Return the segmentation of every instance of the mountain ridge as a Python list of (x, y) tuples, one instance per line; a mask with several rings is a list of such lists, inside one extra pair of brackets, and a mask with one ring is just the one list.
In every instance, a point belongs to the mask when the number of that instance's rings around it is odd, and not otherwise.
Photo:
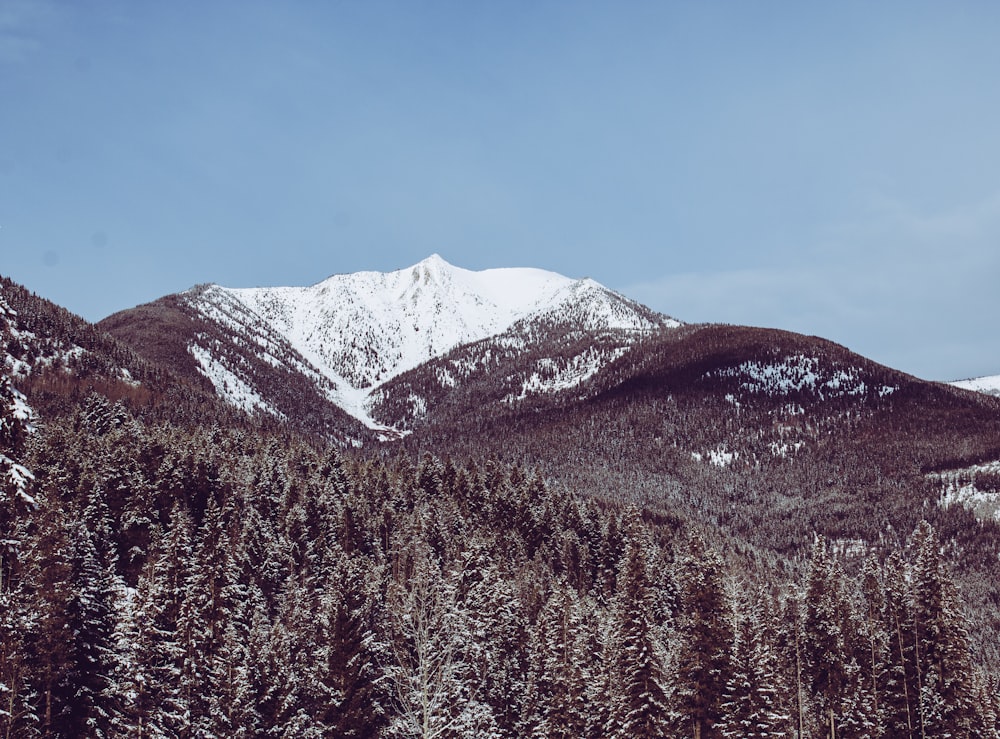
[[(185, 327), (179, 334), (168, 337), (174, 362), (184, 363), (184, 351), (194, 359), (194, 369), (211, 382), (220, 396), (247, 410), (267, 412), (280, 418), (292, 411), (270, 400), (272, 382), (254, 378), (278, 370), (298, 374), (314, 387), (310, 394), (348, 414), (366, 429), (391, 439), (399, 431), (371, 415), (370, 400), (375, 392), (400, 375), (465, 345), (508, 335), (507, 343), (526, 343), (546, 325), (561, 325), (563, 332), (610, 333), (632, 340), (645, 333), (681, 326), (680, 322), (651, 310), (587, 278), (575, 279), (535, 268), (500, 268), (475, 272), (456, 267), (435, 254), (410, 267), (386, 273), (367, 271), (329, 277), (308, 287), (227, 288), (209, 283), (109, 317), (100, 324), (137, 344), (139, 351), (164, 353), (162, 335), (153, 340), (159, 344), (151, 347), (134, 324), (152, 320)], [(170, 319), (143, 317), (156, 304), (175, 315)], [(347, 434), (353, 444), (364, 440), (356, 428)]]

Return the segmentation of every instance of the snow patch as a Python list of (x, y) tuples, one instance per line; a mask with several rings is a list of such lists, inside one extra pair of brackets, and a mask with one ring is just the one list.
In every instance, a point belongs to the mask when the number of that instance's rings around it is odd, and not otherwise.
[(0, 454), (0, 469), (5, 469), (5, 477), (13, 487), (19, 498), (25, 503), (30, 506), (36, 506), (36, 501), (27, 491), (27, 487), (35, 478), (34, 474), (24, 466), (17, 463), (5, 455)]
[(724, 447), (720, 447), (703, 453), (697, 452), (691, 452), (691, 456), (694, 461), (699, 462), (707, 460), (708, 463), (721, 468), (728, 466), (738, 459), (740, 453), (727, 451)]
[[(815, 358), (798, 354), (789, 356), (778, 362), (746, 361), (735, 367), (719, 370), (714, 374), (720, 378), (740, 378), (740, 389), (750, 393), (777, 396), (806, 391), (815, 392), (822, 398), (842, 396), (863, 396), (870, 390), (862, 378), (863, 371), (856, 367), (830, 369), (825, 367)], [(883, 385), (876, 391), (881, 398), (898, 390), (895, 386)]]
[(947, 383), (958, 388), (969, 390), (989, 395), (1000, 396), (1000, 375), (975, 378)]
[(772, 455), (776, 457), (787, 458), (789, 454), (793, 454), (804, 446), (805, 442), (801, 441), (789, 442), (791, 443), (781, 442), (770, 442), (770, 448)]
[(970, 510), (980, 519), (990, 519), (1000, 521), (1000, 461), (994, 461), (942, 473), (933, 473), (929, 477), (941, 485), (940, 506), (947, 507), (953, 505), (960, 505)]
[(510, 403), (520, 401), (532, 395), (552, 394), (575, 388), (590, 379), (603, 367), (621, 357), (629, 348), (620, 347), (608, 352), (601, 352), (592, 348), (567, 360), (559, 361), (552, 358), (544, 358), (536, 361), (535, 370), (528, 379), (523, 381), (520, 393), (516, 395), (512, 394), (504, 398), (504, 402)]
[(268, 404), (249, 384), (220, 362), (214, 358), (210, 352), (196, 343), (191, 343), (187, 348), (198, 363), (200, 372), (209, 379), (220, 398), (229, 403), (248, 412), (259, 410), (282, 419), (282, 415)]

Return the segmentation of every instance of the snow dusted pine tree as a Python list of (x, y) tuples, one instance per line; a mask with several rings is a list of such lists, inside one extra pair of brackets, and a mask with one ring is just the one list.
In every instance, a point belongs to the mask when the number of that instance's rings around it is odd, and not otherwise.
[(716, 725), (722, 717), (721, 705), (730, 674), (733, 636), (731, 612), (723, 581), (723, 566), (718, 554), (707, 549), (701, 539), (696, 537), (692, 540), (689, 551), (680, 562), (678, 576), (681, 607), (677, 628), (679, 643), (676, 661), (676, 698), (679, 710), (683, 718), (677, 729), (698, 739), (720, 736)]
[(500, 729), (509, 736), (513, 734), (524, 713), (526, 699), (527, 647), (526, 618), (522, 611), (513, 574), (502, 569), (503, 560), (476, 538), (460, 557), (459, 596), (473, 642), (465, 645), (471, 688), (481, 701), (488, 704)]
[(216, 663), (220, 658), (226, 626), (231, 616), (235, 572), (230, 559), (230, 539), (226, 524), (227, 514), (216, 502), (215, 497), (209, 497), (203, 521), (196, 535), (193, 559), (186, 578), (185, 593), (178, 616), (178, 638), (184, 656), (180, 679), (181, 697), (190, 723), (182, 730), (194, 736), (213, 734), (213, 726), (226, 720), (212, 699), (217, 693), (220, 673)]
[(610, 737), (664, 737), (670, 734), (670, 709), (668, 703), (668, 682), (664, 671), (663, 651), (652, 616), (654, 609), (647, 567), (647, 543), (641, 533), (633, 527), (621, 565), (614, 614), (613, 639), (615, 647), (612, 688), (610, 718), (606, 733)]
[(139, 580), (137, 589), (125, 612), (118, 639), (124, 658), (117, 680), (121, 694), (121, 712), (116, 722), (117, 733), (139, 738), (172, 737), (173, 729), (181, 725), (184, 708), (177, 691), (182, 660), (182, 652), (177, 640), (177, 619), (183, 594), (178, 583), (184, 580), (184, 568), (190, 555), (190, 524), (175, 505), (173, 523), (168, 530), (155, 538)]
[(883, 582), (882, 625), (888, 636), (888, 646), (885, 666), (880, 679), (880, 690), (882, 697), (880, 712), (882, 723), (888, 736), (912, 737), (919, 735), (918, 693), (912, 635), (912, 613), (908, 575), (898, 552), (893, 552), (887, 559), (884, 569)]
[(860, 665), (870, 659), (870, 644), (866, 645), (863, 636), (863, 620), (857, 616), (853, 602), (848, 594), (846, 580), (836, 561), (831, 558), (826, 541), (821, 537), (814, 544), (805, 592), (803, 653), (806, 678), (819, 712), (818, 719), (828, 738), (862, 736), (874, 732), (878, 723), (874, 716), (869, 683)]
[[(13, 388), (6, 374), (0, 374), (0, 739), (26, 735), (37, 720), (32, 703), (31, 690), (27, 682), (30, 665), (24, 639), (34, 616), (21, 572), (23, 543), (28, 533), (28, 514), (37, 507), (29, 488), (33, 483), (33, 477), (18, 461), (27, 431), (28, 412), (22, 397)], [(0, 300), (0, 314), (4, 313), (4, 304)]]
[(765, 596), (762, 592), (744, 593), (738, 600), (735, 617), (736, 636), (733, 650), (731, 671), (722, 708), (723, 716), (719, 726), (722, 736), (734, 739), (767, 739), (784, 736), (791, 717), (782, 704), (781, 681), (778, 659), (766, 621)]
[(884, 733), (884, 711), (885, 703), (881, 683), (886, 671), (886, 661), (889, 653), (890, 633), (885, 627), (882, 617), (885, 606), (885, 594), (876, 559), (872, 556), (867, 559), (861, 572), (861, 590), (864, 614), (863, 622), (859, 638), (864, 647), (864, 653), (861, 660), (862, 676), (862, 691), (870, 710), (873, 735), (881, 737)]
[(805, 596), (804, 662), (810, 689), (818, 704), (821, 725), (825, 724), (827, 738), (835, 739), (837, 735), (837, 721), (850, 677), (848, 673), (848, 657), (842, 625), (841, 599), (838, 591), (842, 584), (835, 578), (833, 564), (828, 553), (825, 540), (819, 538), (813, 548)]
[(474, 638), (467, 630), (467, 621), (457, 598), (456, 573), (444, 573), (429, 546), (415, 533), (406, 550), (396, 555), (406, 560), (396, 565), (397, 579), (390, 584), (387, 602), (390, 645), (393, 663), (387, 666), (386, 672), (392, 685), (392, 701), (396, 715), (389, 728), (390, 736), (432, 739), (458, 737), (469, 739), (499, 737), (491, 710), (474, 691), (465, 651)]
[(581, 650), (584, 638), (581, 607), (575, 591), (563, 582), (556, 582), (538, 618), (531, 643), (532, 667), (529, 680), (529, 695), (534, 707), (535, 722), (531, 729), (531, 736), (537, 739), (568, 739), (585, 736), (587, 717), (586, 691), (588, 682)]
[(970, 668), (967, 631), (957, 604), (957, 597), (950, 579), (945, 575), (937, 534), (927, 522), (922, 522), (914, 533), (913, 544), (917, 551), (917, 557), (912, 569), (914, 653), (919, 693), (919, 723), (922, 737), (968, 736), (972, 722), (973, 707), (970, 698)]
[(110, 681), (115, 671), (113, 636), (115, 626), (113, 596), (119, 589), (101, 560), (91, 531), (82, 515), (71, 507), (65, 513), (47, 504), (39, 512), (39, 532), (26, 563), (27, 575), (37, 588), (31, 603), (34, 612), (28, 638), (32, 680), (38, 691), (37, 711), (42, 735), (56, 737), (107, 736), (112, 714), (108, 698)]

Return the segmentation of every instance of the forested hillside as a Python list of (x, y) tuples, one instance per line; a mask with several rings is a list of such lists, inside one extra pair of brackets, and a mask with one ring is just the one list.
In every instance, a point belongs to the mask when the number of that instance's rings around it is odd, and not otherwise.
[[(4, 484), (2, 667), (4, 736), (686, 736), (821, 736), (832, 726), (838, 736), (993, 736), (997, 725), (995, 683), (970, 650), (965, 616), (932, 528), (922, 523), (906, 548), (857, 564), (817, 539), (808, 563), (765, 581), (721, 556), (681, 522), (548, 486), (535, 472), (494, 462), (457, 464), (428, 455), (386, 463), (286, 437), (233, 428), (143, 424), (121, 404), (93, 394), (77, 409), (4, 450), (34, 472), (30, 501)], [(3, 428), (19, 428), (8, 413)]]

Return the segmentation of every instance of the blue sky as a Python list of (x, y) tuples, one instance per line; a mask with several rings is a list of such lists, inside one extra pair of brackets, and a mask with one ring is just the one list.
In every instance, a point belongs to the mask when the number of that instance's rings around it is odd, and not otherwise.
[(417, 2), (135, 2), (128, 0), (0, 0), (0, 272), (91, 320), (204, 281), (233, 286), (314, 284), (332, 273), (403, 268), (434, 252), (461, 267), (536, 266), (576, 277), (588, 276), (682, 320), (773, 326), (828, 337), (876, 360), (929, 379), (954, 379), (1000, 371), (1000, 4), (951, 2)]

